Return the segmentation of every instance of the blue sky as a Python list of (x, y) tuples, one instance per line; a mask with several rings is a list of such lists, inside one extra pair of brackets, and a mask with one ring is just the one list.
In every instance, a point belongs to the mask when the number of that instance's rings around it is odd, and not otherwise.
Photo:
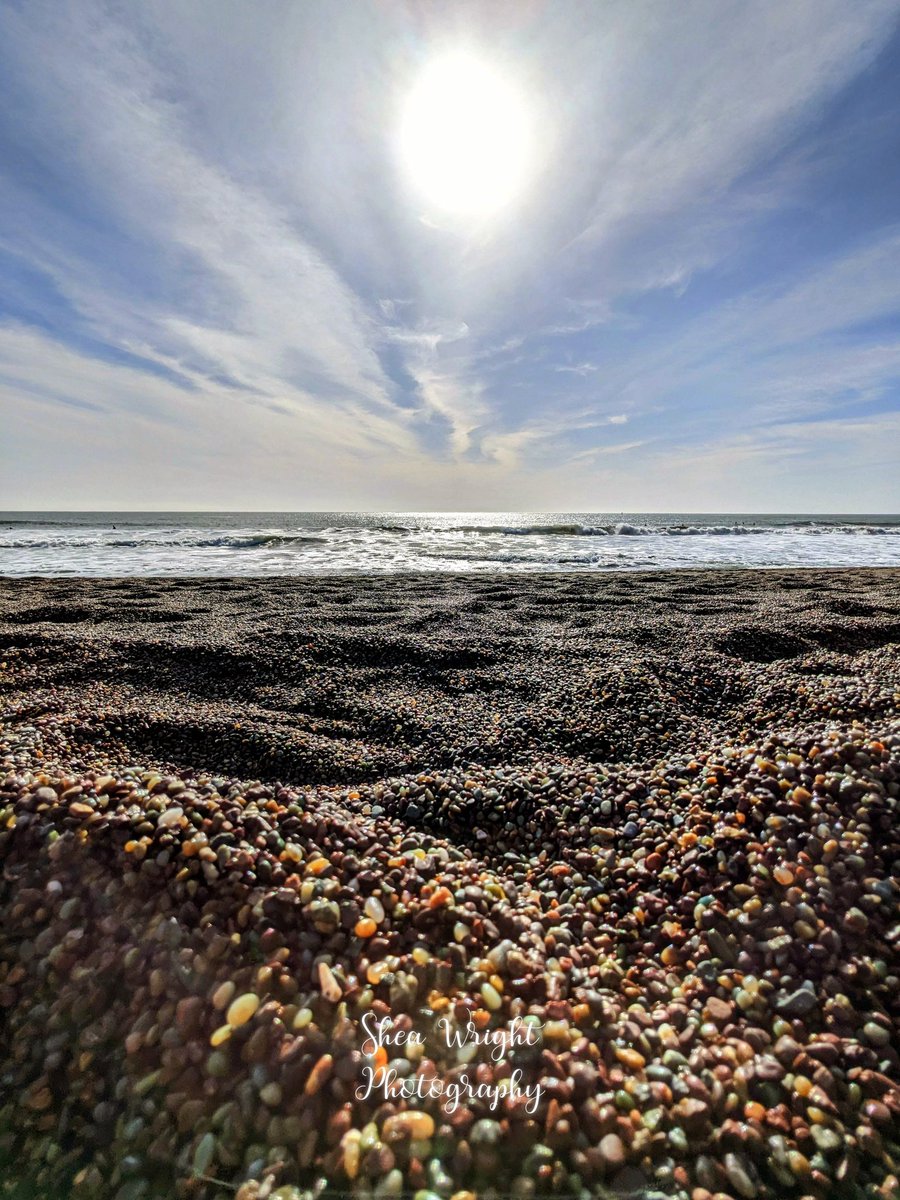
[[(332, 3), (48, 3), (0, 3), (0, 508), (475, 509), (706, 511), (897, 511), (900, 497), (900, 6), (896, 0), (670, 3)], [(460, 49), (490, 67), (522, 97), (533, 152), (520, 190), (504, 208), (480, 217), (447, 214), (411, 186), (396, 149), (403, 102), (430, 61)]]

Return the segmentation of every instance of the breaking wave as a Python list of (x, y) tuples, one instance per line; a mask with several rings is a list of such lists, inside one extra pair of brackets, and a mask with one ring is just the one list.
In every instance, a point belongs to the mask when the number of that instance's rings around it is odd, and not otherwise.
[(900, 519), (893, 517), (712, 515), (619, 513), (367, 514), (341, 513), (71, 514), (0, 514), (0, 575), (296, 575), (351, 572), (476, 571), (488, 572), (673, 569), (688, 567), (803, 567), (900, 566)]
[(804, 532), (812, 534), (835, 533), (876, 535), (900, 535), (900, 526), (874, 526), (867, 523), (815, 523), (809, 520), (769, 525), (735, 524), (731, 525), (679, 523), (675, 524), (632, 524), (624, 521), (598, 525), (580, 524), (558, 524), (494, 525), (478, 524), (415, 526), (378, 525), (379, 532), (410, 534), (426, 532), (484, 535), (533, 536), (690, 536), (731, 536), (768, 535), (781, 532)]

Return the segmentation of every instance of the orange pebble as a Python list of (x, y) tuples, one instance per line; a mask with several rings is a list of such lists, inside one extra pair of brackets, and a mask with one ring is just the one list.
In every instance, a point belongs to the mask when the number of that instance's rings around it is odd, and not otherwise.
[(363, 918), (355, 924), (354, 933), (358, 936), (364, 938), (370, 938), (377, 932), (377, 926), (375, 921), (369, 918)]
[(642, 1070), (645, 1065), (645, 1059), (640, 1053), (633, 1049), (628, 1047), (615, 1047), (614, 1052), (618, 1060), (630, 1070), (637, 1071)]
[(386, 962), (380, 961), (369, 965), (366, 972), (366, 976), (367, 982), (374, 986), (378, 985), (384, 976), (390, 973), (390, 967)]

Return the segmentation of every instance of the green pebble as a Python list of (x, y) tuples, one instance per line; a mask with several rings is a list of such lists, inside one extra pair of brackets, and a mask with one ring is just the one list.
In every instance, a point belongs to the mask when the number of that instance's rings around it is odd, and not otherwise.
[(145, 1096), (157, 1083), (161, 1074), (161, 1070), (157, 1070), (141, 1078), (135, 1086), (134, 1091), (137, 1096)]
[(863, 1027), (863, 1033), (869, 1043), (877, 1047), (886, 1047), (890, 1042), (890, 1032), (874, 1022), (867, 1022)]
[(193, 1157), (193, 1168), (195, 1173), (201, 1175), (206, 1174), (209, 1167), (212, 1163), (216, 1148), (216, 1139), (212, 1133), (207, 1133), (201, 1138)]
[(215, 1050), (208, 1057), (206, 1063), (206, 1070), (207, 1074), (214, 1078), (225, 1078), (229, 1073), (230, 1069), (229, 1056), (219, 1050)]
[(385, 1175), (379, 1182), (374, 1191), (374, 1197), (397, 1197), (402, 1195), (403, 1191), (404, 1181), (402, 1172), (398, 1169), (394, 1168)]
[(689, 1146), (687, 1137), (683, 1129), (676, 1126), (669, 1131), (668, 1136), (668, 1140), (673, 1149), (681, 1153), (687, 1152)]
[(664, 1066), (671, 1070), (688, 1066), (688, 1061), (686, 1057), (678, 1051), (669, 1048), (664, 1054), (662, 1059)]
[(837, 1149), (842, 1143), (842, 1139), (834, 1130), (830, 1129), (825, 1126), (813, 1124), (810, 1128), (810, 1133), (819, 1150), (826, 1152)]

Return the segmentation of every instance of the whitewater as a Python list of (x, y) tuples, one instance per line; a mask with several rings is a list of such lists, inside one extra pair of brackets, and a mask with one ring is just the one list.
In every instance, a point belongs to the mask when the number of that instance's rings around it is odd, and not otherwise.
[(0, 512), (0, 574), (11, 576), (147, 576), (316, 575), (329, 573), (593, 571), (755, 567), (759, 568), (900, 566), (900, 518), (896, 515), (797, 514), (505, 513), (247, 513), (72, 513)]

